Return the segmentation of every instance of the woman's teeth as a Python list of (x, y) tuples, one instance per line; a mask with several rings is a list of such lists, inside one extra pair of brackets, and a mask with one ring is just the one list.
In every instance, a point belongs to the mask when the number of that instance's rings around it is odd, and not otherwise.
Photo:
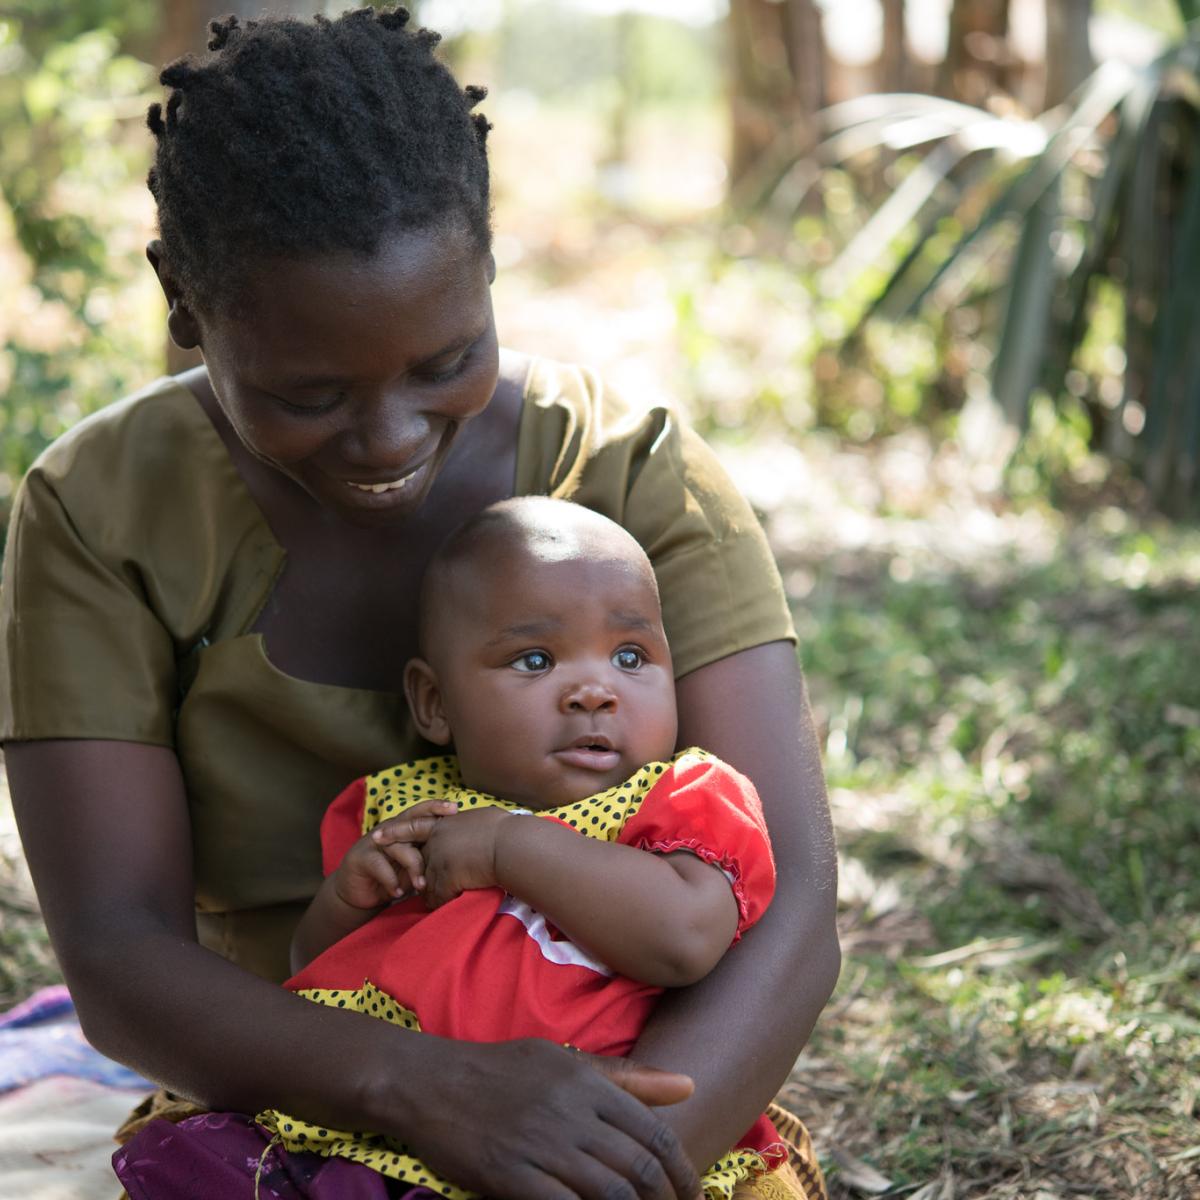
[(408, 481), (409, 475), (399, 480), (375, 484), (360, 484), (346, 481), (348, 485), (358, 490), (379, 494), (404, 487)]

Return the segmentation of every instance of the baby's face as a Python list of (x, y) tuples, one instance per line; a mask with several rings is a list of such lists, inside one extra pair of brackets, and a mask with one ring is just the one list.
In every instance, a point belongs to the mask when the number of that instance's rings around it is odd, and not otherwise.
[(454, 587), (455, 617), (440, 624), (440, 646), (430, 652), (465, 785), (539, 810), (573, 802), (622, 782), (643, 764), (672, 755), (677, 731), (673, 672), (651, 568), (631, 555), (546, 561), (509, 547), (466, 567)]

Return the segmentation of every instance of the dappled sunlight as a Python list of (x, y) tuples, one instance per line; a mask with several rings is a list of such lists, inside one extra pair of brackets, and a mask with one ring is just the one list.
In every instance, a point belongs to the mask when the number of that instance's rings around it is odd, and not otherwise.
[[(496, 316), (502, 342), (519, 350), (585, 364), (634, 401), (675, 403), (710, 441), (765, 525), (793, 611), (839, 838), (844, 971), (837, 991), (781, 1097), (813, 1128), (836, 1200), (885, 1193), (915, 1200), (1063, 1200), (1070, 1195), (1192, 1200), (1200, 1186), (1195, 1067), (1200, 1058), (1200, 873), (1195, 868), (1200, 835), (1200, 528), (1152, 515), (1145, 486), (1119, 461), (1147, 414), (1128, 394), (1124, 302), (1111, 280), (1089, 293), (1089, 325), (1055, 395), (1033, 388), (1023, 437), (997, 413), (992, 391), (1003, 280), (992, 258), (947, 272), (935, 302), (897, 319), (861, 321), (916, 235), (900, 229), (885, 253), (861, 237), (881, 198), (921, 184), (912, 155), (873, 151), (858, 176), (844, 163), (827, 164), (781, 221), (759, 212), (725, 213), (729, 124), (714, 72), (695, 95), (633, 106), (621, 128), (613, 90), (591, 84), (547, 100), (467, 39), (462, 78), (486, 84), (495, 195)], [(86, 37), (20, 74), (68, 160), (42, 198), (63, 246), (40, 267), (20, 249), (11, 212), (0, 205), (0, 518), (32, 456), (80, 417), (162, 372), (165, 359), (162, 300), (141, 251), (153, 228), (142, 112), (152, 92), (147, 69)], [(19, 850), (6, 793), (0, 787), (0, 1009), (58, 975)], [(934, 257), (957, 245), (985, 209), (980, 197), (922, 232)], [(987, 119), (995, 138), (1024, 133), (1020, 153), (1035, 153), (1031, 128)], [(1054, 252), (1078, 259), (1082, 235), (1070, 229)], [(1085, 197), (1070, 195), (1072, 220), (1086, 225)], [(0, 62), (0, 101), (18, 75)], [(1094, 146), (1080, 172), (1100, 170)]]

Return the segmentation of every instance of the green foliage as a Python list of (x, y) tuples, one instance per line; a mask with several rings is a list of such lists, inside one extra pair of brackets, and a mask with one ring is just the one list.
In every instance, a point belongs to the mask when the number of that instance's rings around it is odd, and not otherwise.
[(6, 519), (15, 484), (41, 449), (76, 420), (152, 375), (161, 353), (152, 317), (154, 300), (140, 256), (152, 222), (143, 182), (150, 151), (141, 125), (152, 81), (150, 67), (119, 50), (118, 35), (133, 35), (146, 6), (134, 6), (119, 16), (106, 5), (83, 5), (48, 22), (39, 10), (17, 10), (0, 22), (0, 122), (6, 130), (0, 157), (0, 254), (7, 265), (0, 291), (7, 317), (0, 325), (0, 528)]
[[(1185, 39), (1139, 73), (1104, 63), (1067, 106), (1034, 122), (996, 116), (926, 96), (867, 97), (830, 110), (831, 138), (818, 153), (833, 164), (824, 173), (825, 204), (837, 200), (830, 228), (837, 226), (847, 174), (838, 156), (853, 152), (870, 173), (883, 148), (926, 144), (922, 158), (890, 168), (896, 183), (816, 282), (841, 308), (848, 332), (839, 349), (853, 359), (861, 356), (865, 333), (882, 320), (889, 333), (913, 323), (943, 333), (948, 315), (974, 307), (985, 346), (994, 350), (982, 388), (1012, 425), (1027, 430), (1039, 396), (1046, 396), (1071, 425), (1087, 424), (1091, 445), (1132, 463), (1143, 474), (1153, 499), (1170, 510), (1186, 510), (1200, 501), (1200, 350), (1191, 332), (1200, 311), (1200, 280), (1188, 267), (1200, 254), (1200, 162), (1195, 149), (1200, 116), (1200, 36), (1192, 26)], [(1120, 367), (1095, 359), (1093, 326), (1108, 324), (1106, 346), (1119, 350)], [(763, 203), (777, 204), (788, 177), (769, 183)], [(1123, 317), (1115, 327), (1105, 317), (1116, 306)], [(953, 385), (941, 398), (953, 402)]]

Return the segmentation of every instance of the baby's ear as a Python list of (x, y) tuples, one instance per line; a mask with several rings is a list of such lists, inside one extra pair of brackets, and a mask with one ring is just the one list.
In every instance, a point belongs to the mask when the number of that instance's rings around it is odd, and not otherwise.
[(444, 710), (440, 688), (433, 668), (422, 658), (412, 658), (406, 665), (404, 673), (404, 689), (407, 701), (417, 729), (425, 739), (437, 745), (446, 745), (450, 743), (452, 735)]

